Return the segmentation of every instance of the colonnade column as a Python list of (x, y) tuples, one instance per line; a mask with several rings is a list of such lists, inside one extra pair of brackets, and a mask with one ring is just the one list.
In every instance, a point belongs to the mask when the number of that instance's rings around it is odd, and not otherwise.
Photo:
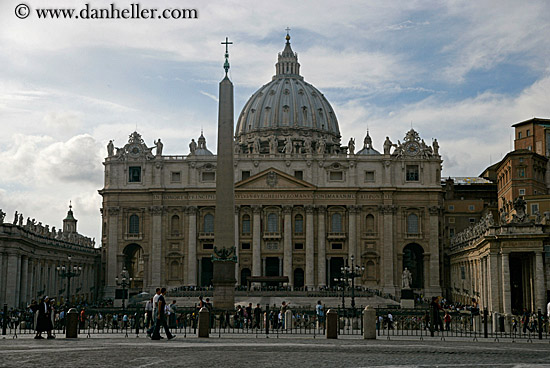
[(309, 291), (315, 289), (314, 264), (314, 221), (313, 215), (314, 207), (311, 205), (305, 205), (306, 215), (306, 266), (305, 285)]
[(540, 251), (535, 253), (535, 276), (536, 274), (535, 281), (535, 312), (539, 307), (544, 314), (545, 308), (545, 283), (544, 276), (543, 253)]
[(502, 312), (505, 314), (511, 314), (511, 291), (510, 278), (509, 257), (509, 253), (501, 252), (501, 266), (502, 288), (502, 300), (503, 308)]
[(188, 266), (187, 278), (188, 278), (187, 284), (191, 286), (197, 286), (197, 257), (196, 253), (197, 241), (197, 206), (190, 206), (187, 208), (188, 222), (188, 262), (187, 266)]
[(383, 241), (382, 264), (383, 273), (382, 274), (383, 279), (382, 283), (384, 292), (395, 294), (394, 271), (394, 256), (393, 233), (393, 215), (397, 209), (391, 205), (382, 205), (378, 207), (383, 218)]
[(28, 287), (27, 289), (28, 281), (28, 264), (29, 260), (27, 256), (22, 256), (21, 261), (21, 276), (20, 293), (19, 304), (24, 303), (26, 307), (28, 301), (27, 298)]
[(152, 231), (151, 262), (151, 286), (161, 286), (162, 282), (161, 270), (165, 269), (164, 261), (162, 258), (162, 222), (163, 206), (152, 206), (150, 210), (151, 210), (152, 220)]
[(252, 266), (252, 276), (262, 276), (261, 263), (261, 215), (261, 205), (252, 205), (253, 215), (253, 245)]
[(239, 235), (240, 233), (239, 222), (240, 206), (236, 204), (235, 208), (234, 231), (234, 237), (235, 255), (237, 258), (237, 263), (235, 266), (235, 276), (236, 284), (240, 284), (240, 277), (239, 266), (240, 262), (239, 255), (240, 246)]
[(20, 256), (16, 253), (10, 253), (10, 251), (7, 255), (7, 273), (6, 290), (5, 294), (6, 296), (5, 301), (8, 305), (8, 308), (18, 307), (16, 297), (16, 291), (18, 287), (17, 277), (18, 278), (17, 272)]
[[(106, 289), (108, 289), (106, 297), (114, 297), (116, 285), (116, 277), (118, 272), (117, 268), (118, 252), (118, 218), (120, 211), (120, 207), (110, 207), (107, 209), (108, 223), (107, 266)], [(54, 291), (57, 295), (57, 290)]]
[(318, 276), (317, 283), (319, 287), (326, 287), (326, 245), (325, 241), (326, 237), (325, 222), (326, 206), (321, 205), (317, 207), (318, 211), (318, 272)]
[(440, 273), (439, 232), (439, 220), (440, 208), (437, 206), (433, 206), (429, 208), (429, 243), (430, 261), (429, 265), (430, 269), (430, 286), (431, 292), (435, 295), (441, 295)]
[(294, 282), (293, 278), (292, 265), (292, 223), (291, 218), (292, 210), (292, 206), (288, 205), (283, 206), (284, 222), (284, 239), (283, 252), (284, 250), (283, 259), (283, 276), (289, 276), (289, 286), (293, 286)]
[(488, 269), (490, 280), (490, 284), (488, 289), (490, 292), (490, 301), (489, 303), (491, 311), (496, 311), (501, 312), (500, 304), (499, 302), (500, 296), (498, 292), (499, 288), (499, 281), (498, 263), (497, 253), (490, 253), (489, 257), (489, 271)]
[(348, 258), (350, 261), (350, 268), (351, 266), (351, 259), (352, 257), (357, 260), (356, 255), (356, 243), (357, 245), (356, 238), (357, 240), (356, 233), (356, 209), (354, 205), (347, 206), (348, 212)]

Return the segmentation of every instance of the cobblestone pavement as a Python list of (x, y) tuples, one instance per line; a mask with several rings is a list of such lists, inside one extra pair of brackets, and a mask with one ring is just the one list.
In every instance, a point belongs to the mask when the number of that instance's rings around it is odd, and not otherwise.
[(0, 338), (0, 367), (50, 367), (59, 366), (82, 367), (222, 367), (319, 367), (483, 367), (550, 367), (550, 343), (546, 340), (520, 341), (513, 343), (509, 341), (474, 341), (461, 339), (448, 339), (444, 341), (428, 338), (422, 341), (415, 339), (392, 339), (364, 340), (359, 337), (344, 337), (337, 340), (328, 340), (322, 337), (317, 338), (294, 336), (269, 337), (248, 335), (213, 337), (204, 340), (193, 336), (181, 337), (171, 341), (152, 341), (146, 338), (132, 336), (128, 338), (118, 335), (95, 335), (88, 339), (84, 337), (69, 340), (59, 336), (54, 340), (35, 340), (30, 336), (21, 336), (17, 339)]

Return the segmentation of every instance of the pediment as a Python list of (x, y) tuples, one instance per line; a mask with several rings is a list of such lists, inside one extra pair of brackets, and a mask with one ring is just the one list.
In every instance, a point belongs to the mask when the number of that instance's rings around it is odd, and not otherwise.
[(303, 180), (298, 179), (274, 168), (270, 168), (246, 179), (236, 183), (235, 189), (253, 189), (276, 190), (292, 190), (317, 189), (314, 185)]

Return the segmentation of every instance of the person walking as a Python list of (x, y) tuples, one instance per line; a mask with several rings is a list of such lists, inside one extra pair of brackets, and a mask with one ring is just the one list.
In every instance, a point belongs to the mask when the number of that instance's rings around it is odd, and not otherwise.
[(258, 303), (256, 307), (255, 309), (254, 307), (254, 324), (252, 328), (260, 328), (261, 330), (260, 324), (261, 320), (262, 310), (259, 303)]
[(146, 319), (145, 328), (149, 329), (152, 325), (153, 321), (152, 322), (153, 316), (153, 298), (149, 298), (151, 299), (147, 301), (145, 307), (145, 313)]
[(166, 288), (162, 288), (158, 299), (157, 306), (157, 320), (155, 324), (155, 328), (152, 335), (151, 340), (161, 340), (160, 331), (161, 326), (163, 327), (167, 337), (169, 341), (173, 339), (177, 336), (170, 333), (166, 320), (166, 312), (165, 314), (166, 305), (165, 296), (166, 292)]
[(318, 324), (318, 328), (323, 328), (324, 324), (324, 308), (320, 300), (317, 302), (316, 309), (316, 313)]
[(151, 326), (147, 331), (147, 337), (151, 337), (152, 334), (155, 328), (155, 327), (157, 320), (157, 316), (158, 310), (157, 312), (158, 298), (159, 298), (161, 294), (161, 290), (160, 288), (156, 288), (156, 293), (154, 297), (152, 299), (152, 322)]
[(35, 339), (44, 339), (41, 332), (47, 332), (47, 339), (55, 339), (51, 332), (53, 328), (51, 317), (51, 313), (52, 311), (48, 296), (45, 296), (42, 300), (38, 307), (38, 313), (36, 330), (37, 334), (36, 333)]

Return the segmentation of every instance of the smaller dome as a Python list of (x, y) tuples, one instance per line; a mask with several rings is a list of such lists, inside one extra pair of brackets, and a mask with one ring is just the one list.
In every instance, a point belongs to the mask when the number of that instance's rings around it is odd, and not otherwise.
[(367, 130), (367, 134), (364, 140), (364, 145), (363, 149), (362, 149), (355, 154), (357, 155), (381, 155), (380, 152), (379, 152), (372, 147), (372, 140), (370, 136), (368, 131)]
[(206, 140), (204, 136), (202, 131), (201, 130), (201, 135), (198, 140), (198, 146), (195, 152), (195, 155), (200, 156), (213, 156), (213, 153), (207, 149), (206, 144)]

